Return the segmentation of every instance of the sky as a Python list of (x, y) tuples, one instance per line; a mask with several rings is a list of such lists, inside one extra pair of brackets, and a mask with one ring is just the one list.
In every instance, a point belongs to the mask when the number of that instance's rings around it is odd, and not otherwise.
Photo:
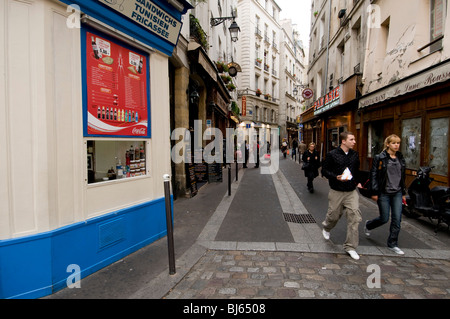
[(311, 0), (275, 0), (282, 10), (280, 14), (280, 19), (291, 19), (293, 24), (297, 25), (296, 29), (300, 32), (300, 36), (303, 41), (303, 45), (307, 47), (309, 46), (309, 39), (311, 11)]

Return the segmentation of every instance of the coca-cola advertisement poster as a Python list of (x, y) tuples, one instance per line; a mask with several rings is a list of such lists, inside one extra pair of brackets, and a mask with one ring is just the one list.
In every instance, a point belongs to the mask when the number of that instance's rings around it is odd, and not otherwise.
[(107, 38), (91, 32), (86, 32), (86, 67), (87, 135), (92, 136), (144, 137), (149, 137), (148, 108), (148, 55), (143, 54), (119, 44)]

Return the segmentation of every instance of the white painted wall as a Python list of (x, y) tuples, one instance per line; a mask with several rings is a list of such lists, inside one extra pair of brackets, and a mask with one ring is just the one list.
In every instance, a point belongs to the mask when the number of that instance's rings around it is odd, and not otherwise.
[(48, 0), (2, 0), (0, 5), (0, 163), (2, 174), (0, 181), (0, 240), (34, 234), (47, 231), (164, 196), (162, 175), (170, 172), (170, 123), (168, 57), (157, 52), (150, 54), (151, 120), (152, 138), (143, 140), (147, 143), (147, 163), (149, 174), (141, 177), (87, 185), (86, 153), (86, 140), (83, 136), (80, 30), (66, 27), (66, 6), (56, 1)]

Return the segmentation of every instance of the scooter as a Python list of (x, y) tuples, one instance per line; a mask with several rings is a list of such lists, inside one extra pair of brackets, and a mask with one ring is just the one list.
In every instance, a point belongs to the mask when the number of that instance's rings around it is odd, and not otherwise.
[(450, 230), (450, 187), (440, 186), (433, 187), (431, 190), (429, 186), (434, 179), (429, 176), (433, 167), (420, 167), (417, 171), (416, 177), (412, 182), (408, 189), (408, 194), (406, 197), (406, 201), (403, 202), (403, 214), (411, 218), (427, 217), (433, 224), (433, 220), (437, 220), (435, 232), (437, 232), (439, 227), (442, 222), (445, 222)]

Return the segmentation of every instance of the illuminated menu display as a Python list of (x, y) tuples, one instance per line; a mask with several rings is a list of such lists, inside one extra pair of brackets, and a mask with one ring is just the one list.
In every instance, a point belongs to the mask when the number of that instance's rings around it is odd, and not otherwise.
[(90, 32), (86, 32), (86, 62), (87, 102), (87, 135), (147, 137), (149, 131), (147, 100), (148, 94), (147, 89), (148, 73), (147, 69), (148, 57), (133, 51), (112, 41)]

